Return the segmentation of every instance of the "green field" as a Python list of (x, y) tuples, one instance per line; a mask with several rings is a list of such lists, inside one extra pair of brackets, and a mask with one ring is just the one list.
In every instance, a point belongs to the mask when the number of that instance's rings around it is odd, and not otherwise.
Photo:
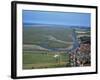
[(64, 28), (58, 27), (60, 28), (56, 27), (57, 28), (53, 27), (24, 27), (23, 30), (23, 43), (25, 44), (29, 44), (40, 45), (47, 44), (49, 48), (55, 48), (59, 47), (64, 48), (68, 47), (71, 43), (72, 41), (71, 35), (72, 31), (72, 29), (68, 28)]
[[(68, 66), (68, 61), (69, 59), (68, 54), (67, 54), (64, 52), (54, 52), (40, 51), (24, 51), (23, 56), (23, 69), (27, 69), (38, 68), (48, 68), (52, 67), (50, 68), (55, 67), (64, 67)], [(58, 55), (58, 57), (53, 57), (56, 55)]]

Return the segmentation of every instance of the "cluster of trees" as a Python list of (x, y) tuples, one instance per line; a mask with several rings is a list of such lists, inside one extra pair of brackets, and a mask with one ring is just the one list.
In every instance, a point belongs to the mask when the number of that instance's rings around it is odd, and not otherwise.
[(81, 43), (86, 44), (84, 43), (88, 44), (91, 44), (91, 41), (89, 36), (82, 36), (84, 37), (80, 37), (79, 39)]

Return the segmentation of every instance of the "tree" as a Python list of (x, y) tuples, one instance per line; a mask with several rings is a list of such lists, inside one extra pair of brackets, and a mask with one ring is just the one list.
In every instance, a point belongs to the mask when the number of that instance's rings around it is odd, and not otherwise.
[(88, 36), (83, 36), (79, 38), (80, 42), (84, 44), (90, 44), (91, 42), (90, 37)]

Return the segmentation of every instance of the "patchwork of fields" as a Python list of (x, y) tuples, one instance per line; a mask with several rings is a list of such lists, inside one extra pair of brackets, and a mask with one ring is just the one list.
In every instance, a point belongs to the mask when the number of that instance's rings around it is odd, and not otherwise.
[(63, 52), (54, 52), (40, 51), (24, 51), (23, 58), (23, 69), (27, 69), (42, 68), (48, 68), (52, 67), (50, 68), (55, 67), (64, 67), (68, 66), (67, 63), (68, 65), (68, 61), (69, 57), (68, 59), (68, 54), (67, 54)]

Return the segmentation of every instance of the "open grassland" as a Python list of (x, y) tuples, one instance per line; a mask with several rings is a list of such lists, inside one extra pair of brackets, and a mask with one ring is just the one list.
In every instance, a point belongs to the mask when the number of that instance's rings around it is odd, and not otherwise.
[(55, 27), (57, 28), (51, 27), (24, 27), (23, 30), (23, 43), (26, 44), (30, 44), (44, 46), (48, 45), (48, 48), (61, 48), (59, 47), (64, 48), (66, 48), (70, 46), (71, 43), (72, 45), (72, 37), (71, 39), (72, 35), (71, 37), (72, 30), (69, 28), (60, 28), (62, 27), (59, 28)]
[(54, 52), (40, 51), (24, 51), (23, 54), (23, 69), (27, 69), (38, 68), (43, 68), (58, 67), (64, 67), (68, 66), (68, 61), (69, 59), (68, 54), (67, 54), (64, 52)]

